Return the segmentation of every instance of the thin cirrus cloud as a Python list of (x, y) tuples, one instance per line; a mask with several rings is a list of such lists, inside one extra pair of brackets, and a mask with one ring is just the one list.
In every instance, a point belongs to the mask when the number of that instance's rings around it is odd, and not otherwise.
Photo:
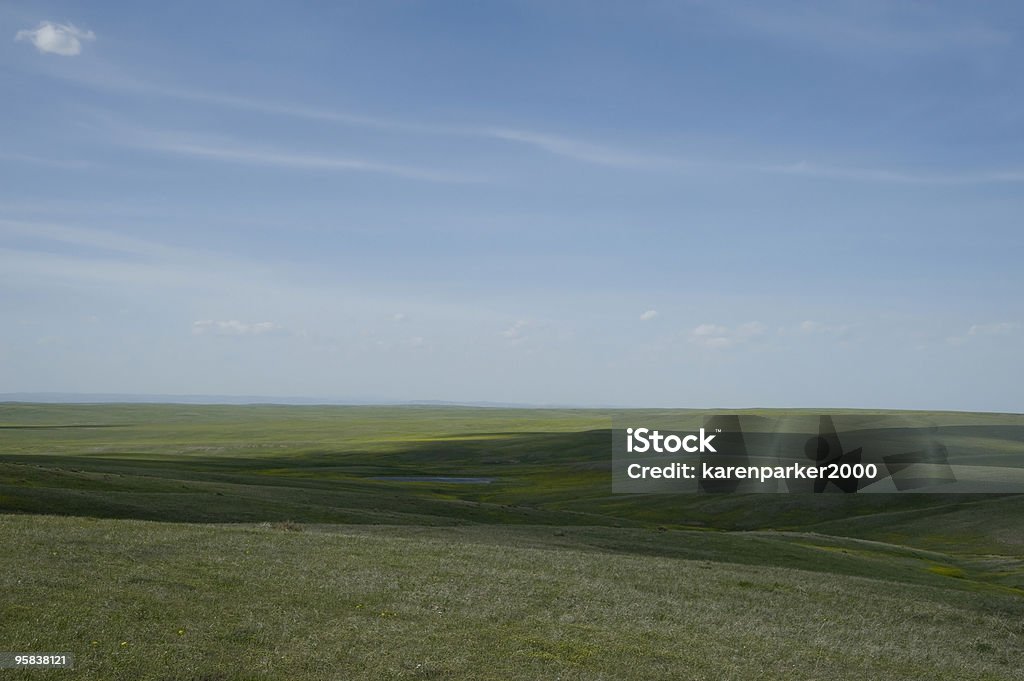
[(120, 75), (100, 80), (88, 80), (85, 84), (107, 89), (132, 92), (255, 112), (404, 134), (475, 138), (509, 142), (529, 147), (556, 156), (600, 166), (627, 169), (667, 170), (684, 164), (682, 159), (655, 155), (556, 134), (516, 128), (461, 125), (445, 125), (392, 119), (351, 112), (208, 92), (156, 85)]
[(192, 333), (196, 335), (243, 336), (259, 336), (282, 331), (283, 327), (272, 321), (248, 322), (233, 320), (197, 320), (192, 323)]
[(112, 285), (121, 290), (201, 289), (210, 290), (249, 290), (264, 268), (231, 257), (190, 250), (140, 238), (124, 232), (53, 223), (0, 219), (0, 278), (46, 286)]
[(658, 310), (650, 309), (643, 312), (638, 318), (642, 321), (648, 321), (652, 320), (658, 316)]
[(162, 85), (126, 75), (117, 68), (102, 75), (50, 73), (56, 77), (73, 79), (78, 84), (97, 89), (165, 98), (253, 112), (402, 134), (488, 139), (523, 145), (549, 154), (595, 165), (627, 169), (670, 169), (683, 163), (681, 159), (638, 152), (611, 145), (568, 137), (563, 135), (518, 128), (475, 125), (448, 125), (395, 119), (342, 110), (290, 103)]
[[(753, 172), (762, 174), (871, 183), (939, 186), (1023, 183), (1024, 170), (1016, 169), (983, 170), (946, 174), (930, 174), (887, 168), (878, 168), (815, 163), (806, 161), (778, 164), (758, 164), (735, 161), (704, 160), (651, 154), (559, 135), (520, 129), (502, 128), (433, 126), (384, 120), (374, 120), (369, 117), (321, 110), (280, 106), (238, 98), (211, 96), (209, 101), (232, 106), (252, 107), (256, 110), (290, 116), (317, 118), (360, 127), (368, 127), (417, 134), (458, 136), (494, 139), (524, 145), (552, 155), (588, 164), (617, 169), (667, 172), (691, 169), (697, 167), (725, 172)], [(224, 145), (177, 141), (145, 144), (151, 148), (176, 153), (227, 161), (256, 163), (289, 167), (375, 172), (416, 179), (458, 183), (479, 182), (483, 180), (423, 168), (374, 162), (366, 160), (291, 153)], [(201, 98), (195, 92), (189, 98)]]
[(480, 135), (527, 145), (552, 154), (597, 165), (620, 168), (645, 169), (667, 169), (680, 164), (680, 159), (635, 153), (616, 148), (573, 139), (563, 136), (530, 131), (505, 128), (481, 128), (473, 131)]
[(1004, 335), (1015, 331), (1021, 329), (1022, 324), (1014, 322), (997, 322), (999, 323), (977, 324), (971, 326), (968, 331), (968, 335), (972, 336), (993, 335)]
[(991, 322), (993, 323), (974, 324), (969, 327), (965, 334), (946, 337), (946, 342), (950, 345), (957, 347), (966, 345), (969, 342), (975, 342), (971, 339), (976, 339), (988, 337), (1000, 337), (1014, 334), (1024, 328), (1024, 324), (1017, 322)]
[(981, 184), (1014, 183), (1024, 182), (1024, 170), (1005, 170), (972, 172), (953, 174), (927, 174), (887, 169), (816, 164), (804, 161), (791, 164), (752, 166), (752, 170), (770, 174), (800, 176), (817, 178), (900, 184), (933, 185), (958, 185)]
[(276, 115), (407, 134), (485, 138), (524, 145), (557, 156), (608, 167), (643, 169), (664, 169), (681, 164), (679, 159), (636, 152), (621, 148), (551, 133), (516, 128), (457, 125), (445, 125), (393, 119), (346, 111), (283, 103), (259, 99), (184, 89), (160, 87), (134, 81), (124, 81), (123, 86), (161, 96)]
[[(116, 69), (104, 73), (74, 74), (52, 71), (48, 75), (73, 81), (90, 88), (207, 104), (215, 106), (402, 134), (472, 138), (518, 144), (547, 154), (601, 167), (625, 170), (672, 172), (700, 169), (706, 171), (750, 173), (868, 183), (937, 186), (1024, 183), (1024, 169), (981, 169), (951, 174), (921, 173), (896, 168), (851, 166), (806, 161), (779, 163), (713, 159), (649, 153), (611, 142), (590, 140), (524, 128), (478, 125), (450, 125), (393, 119), (342, 110), (167, 86), (131, 77)], [(222, 145), (187, 143), (148, 145), (166, 151), (221, 160), (298, 168), (314, 168), (385, 173), (398, 176), (446, 182), (477, 182), (478, 178), (467, 178), (427, 169), (347, 158), (337, 158)]]
[(93, 31), (80, 29), (72, 24), (63, 24), (43, 21), (34, 29), (25, 29), (18, 31), (15, 37), (15, 41), (27, 41), (34, 45), (39, 52), (63, 56), (75, 56), (81, 54), (83, 41), (93, 41), (96, 37)]
[[(482, 125), (451, 125), (394, 119), (355, 112), (169, 86), (125, 75), (120, 69), (96, 67), (85, 73), (50, 71), (50, 75), (70, 79), (86, 87), (186, 101), (401, 134), (462, 137), (505, 142), (525, 146), (550, 155), (611, 169), (668, 172), (697, 169), (724, 172), (755, 173), (854, 182), (935, 186), (1024, 183), (1024, 169), (981, 169), (951, 174), (923, 173), (898, 168), (849, 166), (819, 162), (765, 163), (688, 157), (676, 154), (660, 155), (611, 142), (590, 140), (524, 128)], [(480, 180), (429, 169), (356, 158), (344, 158), (229, 145), (182, 143), (161, 145), (164, 151), (222, 161), (283, 167), (373, 173), (440, 182), (476, 182)], [(904, 39), (920, 48), (995, 44), (1003, 42), (1003, 33), (981, 27), (958, 27), (936, 16), (921, 24), (927, 27), (910, 31), (871, 28), (892, 24), (868, 12), (846, 17), (820, 11), (805, 18), (820, 34), (829, 35), (831, 24), (855, 26), (846, 35), (849, 41), (886, 44)], [(37, 29), (18, 31), (17, 40), (30, 40), (40, 51), (69, 55), (80, 53), (82, 40), (95, 40), (95, 35), (69, 24), (42, 23)], [(771, 32), (771, 21), (748, 13), (761, 11), (754, 6), (732, 4), (727, 14)]]
[(147, 256), (169, 256), (181, 252), (162, 244), (106, 230), (52, 223), (0, 219), (0, 238), (9, 238), (31, 239), (37, 241), (62, 243), (82, 247), (88, 251), (109, 252)]
[(409, 179), (446, 183), (478, 183), (486, 180), (478, 177), (470, 177), (424, 167), (384, 163), (363, 159), (294, 152), (267, 148), (246, 146), (232, 142), (212, 142), (155, 133), (142, 136), (136, 141), (125, 141), (129, 146), (152, 151), (227, 163), (307, 170), (374, 173)]
[(984, 23), (962, 21), (962, 17), (947, 15), (933, 3), (903, 3), (877, 0), (843, 3), (825, 3), (808, 6), (774, 6), (769, 8), (760, 3), (731, 0), (712, 5), (721, 17), (750, 32), (789, 43), (809, 44), (830, 52), (854, 54), (929, 54), (941, 51), (1003, 47), (1011, 42), (1011, 34)]
[(555, 155), (602, 166), (625, 168), (667, 168), (680, 163), (678, 159), (641, 153), (555, 134), (516, 128), (457, 125), (445, 125), (393, 119), (346, 111), (283, 103), (260, 99), (170, 87), (163, 87), (130, 79), (118, 79), (115, 86), (119, 89), (130, 89), (154, 95), (295, 118), (336, 123), (349, 126), (375, 129), (398, 133), (485, 138), (521, 144)]
[(756, 164), (732, 161), (704, 160), (648, 153), (610, 144), (534, 130), (504, 127), (448, 126), (375, 118), (371, 116), (307, 107), (286, 105), (260, 100), (191, 91), (166, 90), (163, 95), (286, 116), (333, 122), (346, 125), (413, 134), (476, 137), (519, 144), (556, 156), (592, 165), (630, 170), (669, 171), (685, 169), (696, 166), (724, 171), (751, 171), (766, 174), (878, 183), (936, 185), (1007, 183), (1024, 182), (1024, 170), (1010, 169), (945, 175), (917, 173), (888, 168), (857, 167), (801, 161), (796, 163)]

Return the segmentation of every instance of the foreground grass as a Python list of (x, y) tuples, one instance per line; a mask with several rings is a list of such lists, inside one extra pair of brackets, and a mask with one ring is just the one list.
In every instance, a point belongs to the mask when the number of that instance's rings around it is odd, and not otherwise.
[[(416, 528), (184, 525), (136, 521), (0, 515), (0, 648), (8, 650), (61, 650), (76, 654), (75, 679), (354, 679), (446, 678), (483, 679), (1022, 679), (1024, 670), (1024, 598), (995, 589), (964, 590), (954, 576), (935, 575), (934, 582), (909, 583), (880, 570), (877, 579), (765, 566), (613, 552), (575, 544), (545, 528), (531, 539), (525, 527), (519, 540), (467, 535), (472, 529)], [(659, 532), (661, 544), (679, 543), (682, 556), (690, 533)], [(10, 678), (71, 677), (68, 672), (6, 672)]]

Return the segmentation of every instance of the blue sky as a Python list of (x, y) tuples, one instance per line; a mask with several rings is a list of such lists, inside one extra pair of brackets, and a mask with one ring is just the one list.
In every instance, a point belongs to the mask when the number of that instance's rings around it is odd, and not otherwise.
[(1024, 71), (1024, 10), (1014, 3), (767, 3), (725, 2), (6, 3), (0, 11), (0, 315), (0, 391), (259, 395), (377, 400), (441, 400), (637, 406), (841, 406), (1024, 411), (1024, 302)]

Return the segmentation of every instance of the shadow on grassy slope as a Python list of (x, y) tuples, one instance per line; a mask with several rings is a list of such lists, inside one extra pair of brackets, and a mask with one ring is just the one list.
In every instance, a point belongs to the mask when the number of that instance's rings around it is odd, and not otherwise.
[[(608, 471), (609, 430), (600, 429), (577, 432), (473, 432), (466, 428), (453, 434), (424, 433), (391, 440), (386, 450), (361, 448), (343, 441), (336, 447), (264, 441), (274, 455), (210, 452), (203, 428), (162, 451), (132, 451), (139, 438), (128, 428), (101, 447), (91, 439), (77, 448), (65, 440), (62, 454), (7, 453), (0, 457), (0, 511), (193, 522), (242, 522), (275, 521), (425, 525), (490, 524), (703, 527), (732, 530), (804, 529), (946, 550), (958, 546), (972, 551), (1011, 555), (1024, 555), (1018, 528), (1024, 527), (1024, 497), (1010, 497), (991, 507), (996, 497), (988, 495), (611, 495)], [(440, 482), (397, 482), (372, 479), (387, 476), (445, 476), (494, 478), (493, 485), (463, 485)], [(1009, 439), (1021, 435), (1016, 426), (1004, 433)]]

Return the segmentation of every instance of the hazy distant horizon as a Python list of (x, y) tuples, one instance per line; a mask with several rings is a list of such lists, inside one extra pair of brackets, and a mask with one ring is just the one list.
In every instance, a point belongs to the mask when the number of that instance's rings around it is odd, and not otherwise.
[(672, 410), (717, 412), (733, 410), (738, 411), (759, 410), (828, 411), (841, 410), (875, 412), (940, 412), (1017, 414), (1022, 412), (1001, 412), (989, 410), (932, 410), (895, 406), (884, 407), (857, 405), (791, 405), (770, 407), (762, 405), (694, 405), (674, 404), (646, 405), (604, 404), (507, 403), (484, 401), (448, 400), (390, 400), (384, 399), (302, 396), (134, 394), (90, 393), (29, 393), (0, 393), (0, 404), (58, 404), (77, 405), (100, 404), (133, 404), (223, 406), (351, 406), (467, 407), (500, 409), (605, 410)]

